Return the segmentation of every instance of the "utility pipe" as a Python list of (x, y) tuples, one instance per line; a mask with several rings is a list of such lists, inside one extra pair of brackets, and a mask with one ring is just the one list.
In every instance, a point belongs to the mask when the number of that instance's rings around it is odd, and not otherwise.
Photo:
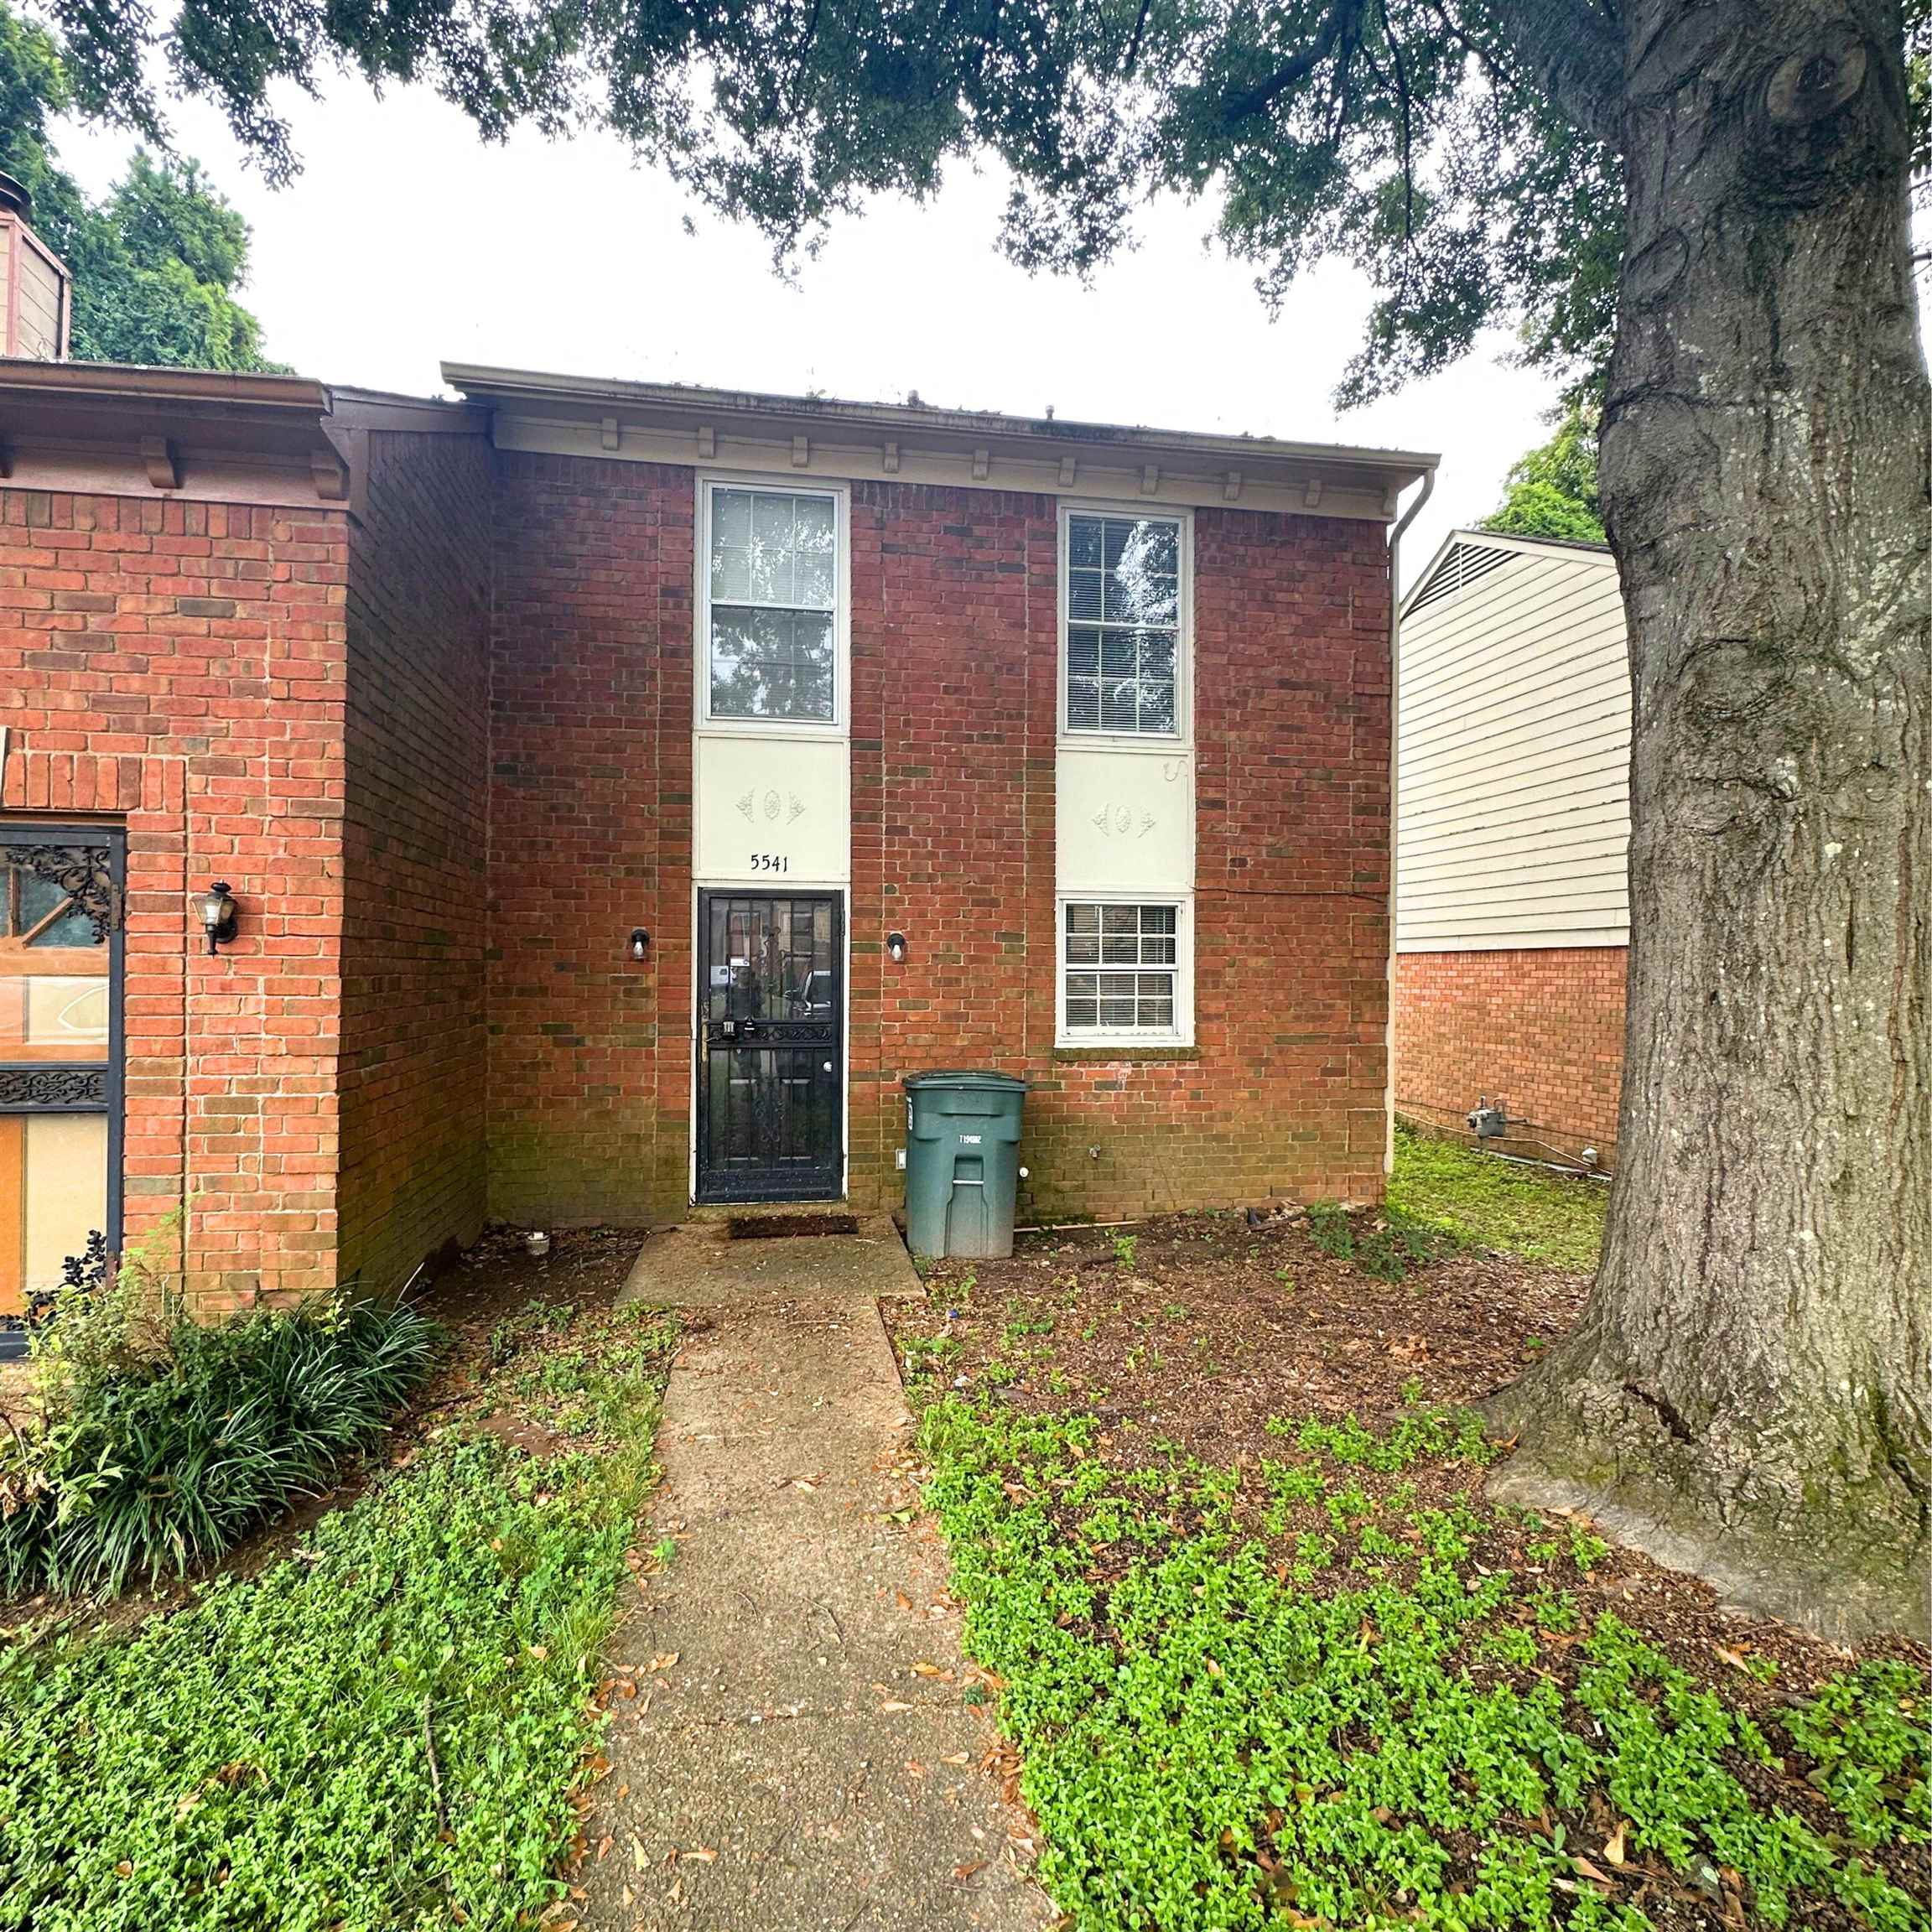
[(1399, 579), (1400, 541), (1405, 532), (1432, 496), (1436, 472), (1433, 466), (1424, 472), (1420, 494), (1394, 524), (1389, 540), (1389, 576), (1392, 601), (1389, 634), (1390, 692), (1389, 950), (1387, 965), (1387, 1018), (1385, 1023), (1384, 1176), (1393, 1172), (1394, 1156), (1395, 1062), (1395, 995), (1398, 956), (1397, 922), (1397, 885), (1399, 813), (1400, 682), (1401, 604)]

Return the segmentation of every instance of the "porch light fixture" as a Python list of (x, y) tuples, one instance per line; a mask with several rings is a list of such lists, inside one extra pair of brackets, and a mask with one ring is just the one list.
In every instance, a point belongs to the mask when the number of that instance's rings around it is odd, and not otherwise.
[(649, 943), (649, 933), (645, 928), (640, 927), (631, 929), (629, 948), (630, 956), (634, 961), (641, 962), (647, 958)]
[(198, 909), (210, 955), (217, 953), (221, 945), (233, 941), (236, 934), (237, 906), (227, 882), (216, 880), (198, 901)]
[(894, 930), (888, 934), (886, 943), (888, 951), (893, 963), (903, 964), (906, 956), (906, 938), (902, 932)]

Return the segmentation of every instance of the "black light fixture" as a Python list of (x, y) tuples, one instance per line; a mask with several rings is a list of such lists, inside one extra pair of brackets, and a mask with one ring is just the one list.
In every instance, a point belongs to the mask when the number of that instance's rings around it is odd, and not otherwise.
[(649, 942), (649, 932), (640, 926), (631, 930), (630, 939), (630, 956), (635, 961), (642, 961), (647, 958)]
[(207, 937), (210, 955), (217, 953), (221, 944), (231, 943), (236, 933), (237, 906), (228, 882), (216, 880), (198, 901), (200, 917)]
[(894, 963), (903, 963), (906, 955), (906, 941), (905, 934), (901, 932), (895, 930), (887, 934), (886, 944), (889, 953)]

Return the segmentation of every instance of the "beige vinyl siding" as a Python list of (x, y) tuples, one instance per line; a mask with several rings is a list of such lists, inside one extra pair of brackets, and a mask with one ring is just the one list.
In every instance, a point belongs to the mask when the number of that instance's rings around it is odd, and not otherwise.
[[(1397, 943), (1405, 952), (1626, 943), (1629, 699), (1624, 626), (1614, 564), (1606, 553), (1460, 531), (1410, 597), (1400, 633)], [(1453, 548), (1457, 543), (1506, 553), (1506, 562), (1467, 574)], [(1455, 588), (1431, 595), (1431, 585), (1466, 577)]]
[(12, 262), (17, 243), (18, 230), (13, 224), (0, 221), (0, 353), (11, 353), (4, 340), (8, 299), (12, 272)]

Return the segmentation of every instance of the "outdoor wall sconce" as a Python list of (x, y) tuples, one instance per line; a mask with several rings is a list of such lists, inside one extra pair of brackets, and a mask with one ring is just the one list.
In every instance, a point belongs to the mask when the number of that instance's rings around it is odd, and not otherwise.
[(216, 954), (222, 944), (233, 942), (236, 933), (237, 908), (228, 882), (216, 880), (198, 902), (199, 915), (207, 937), (210, 955)]
[(894, 963), (903, 964), (906, 956), (906, 940), (904, 932), (895, 930), (888, 934), (886, 943), (888, 952)]
[(649, 943), (649, 933), (645, 928), (640, 927), (631, 929), (629, 945), (630, 957), (635, 961), (641, 962), (647, 958)]

